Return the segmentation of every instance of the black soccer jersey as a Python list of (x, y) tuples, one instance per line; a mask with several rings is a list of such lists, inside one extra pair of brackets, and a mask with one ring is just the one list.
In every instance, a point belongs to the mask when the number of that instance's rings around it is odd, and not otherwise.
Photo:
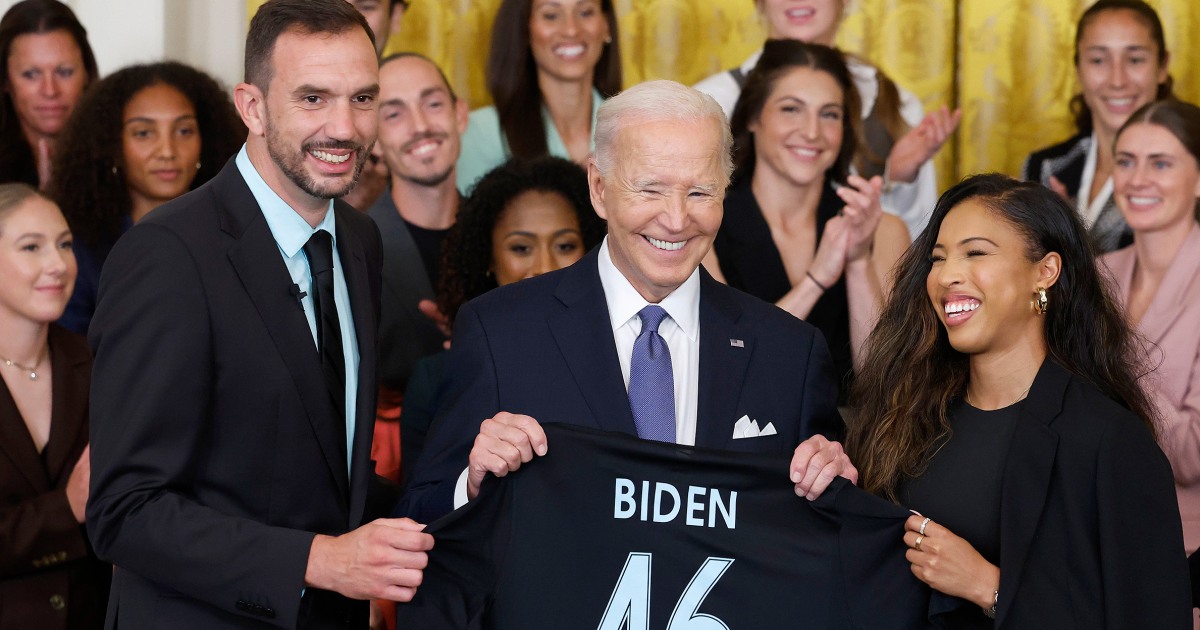
[(505, 478), (487, 480), (478, 498), (429, 527), (436, 541), (424, 579), (413, 602), (399, 607), (400, 630), (458, 629), (741, 630), (926, 627), (929, 592), (910, 572), (901, 535), (908, 511), (872, 496), (839, 479), (815, 503), (796, 496), (788, 479), (788, 459), (685, 447), (551, 423), (545, 426), (550, 451)]

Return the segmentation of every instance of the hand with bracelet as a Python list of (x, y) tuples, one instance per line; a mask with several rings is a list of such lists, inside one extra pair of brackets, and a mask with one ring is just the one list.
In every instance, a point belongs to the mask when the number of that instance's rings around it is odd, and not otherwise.
[(836, 216), (826, 221), (821, 240), (818, 245), (811, 264), (806, 272), (806, 277), (819, 288), (823, 293), (841, 278), (845, 267), (851, 232), (847, 219), (842, 216)]
[(1000, 569), (988, 561), (965, 540), (929, 518), (915, 514), (907, 519), (903, 539), (908, 549), (906, 556), (916, 577), (936, 590), (945, 594), (962, 598), (979, 605), (986, 615), (994, 618), (1000, 579)]

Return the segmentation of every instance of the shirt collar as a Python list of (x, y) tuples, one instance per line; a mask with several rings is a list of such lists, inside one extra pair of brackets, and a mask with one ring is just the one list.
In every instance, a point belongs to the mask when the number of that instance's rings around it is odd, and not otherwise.
[[(606, 236), (598, 254), (598, 269), (609, 312), (610, 322), (614, 331), (627, 323), (650, 303), (643, 298), (614, 264), (607, 243)], [(700, 295), (699, 272), (698, 267), (679, 287), (658, 303), (688, 338), (695, 342), (699, 327), (699, 299)]]
[(289, 258), (294, 257), (316, 230), (323, 229), (330, 233), (336, 246), (335, 213), (331, 211), (333, 207), (333, 200), (329, 200), (329, 206), (322, 222), (314, 229), (274, 191), (265, 182), (249, 158), (244, 144), (236, 157), (235, 163), (261, 210), (272, 234), (283, 254)]

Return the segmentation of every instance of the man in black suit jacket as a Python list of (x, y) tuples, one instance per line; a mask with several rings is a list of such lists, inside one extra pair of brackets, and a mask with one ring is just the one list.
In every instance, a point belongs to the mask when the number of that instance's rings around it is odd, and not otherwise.
[(456, 319), (447, 408), (437, 421), (399, 512), (429, 520), (474, 497), (486, 473), (503, 476), (549, 448), (539, 422), (564, 422), (635, 434), (638, 395), (628, 395), (642, 308), (657, 304), (667, 313), (658, 330), (670, 353), (674, 427), (665, 429), (678, 443), (752, 452), (793, 453), (791, 476), (798, 493), (815, 499), (838, 474), (854, 479), (858, 475), (833, 438), (842, 431), (836, 408), (837, 388), (826, 343), (811, 326), (770, 305), (718, 283), (699, 267), (721, 223), (723, 197), (730, 173), (730, 135), (723, 113), (713, 99), (676, 83), (659, 81), (639, 85), (606, 102), (599, 110), (595, 133), (596, 150), (589, 164), (589, 181), (595, 211), (609, 222), (605, 244), (572, 267), (496, 290), (463, 308)]
[[(333, 200), (351, 187), (376, 132), (377, 62), (366, 22), (343, 0), (269, 0), (254, 17), (248, 34), (246, 83), (236, 86), (235, 102), (250, 132), (245, 147), (211, 182), (153, 212), (121, 239), (105, 265), (90, 341), (96, 356), (92, 394), (92, 484), (86, 519), (97, 554), (116, 564), (107, 627), (152, 628), (260, 627), (265, 623), (291, 628), (366, 628), (368, 597), (410, 598), (432, 541), (412, 522), (382, 520), (360, 527), (371, 506), (372, 465), (368, 458), (375, 401), (375, 333), (379, 308), (381, 249), (379, 233), (368, 218)], [(320, 270), (322, 239), (333, 269)], [(340, 343), (340, 361), (330, 357)]]

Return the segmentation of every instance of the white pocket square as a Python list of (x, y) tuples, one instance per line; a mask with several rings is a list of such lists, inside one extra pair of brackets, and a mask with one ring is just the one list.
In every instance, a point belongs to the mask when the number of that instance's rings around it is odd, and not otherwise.
[(740, 439), (774, 435), (778, 432), (770, 421), (760, 429), (757, 421), (751, 419), (746, 414), (735, 422), (732, 439)]

